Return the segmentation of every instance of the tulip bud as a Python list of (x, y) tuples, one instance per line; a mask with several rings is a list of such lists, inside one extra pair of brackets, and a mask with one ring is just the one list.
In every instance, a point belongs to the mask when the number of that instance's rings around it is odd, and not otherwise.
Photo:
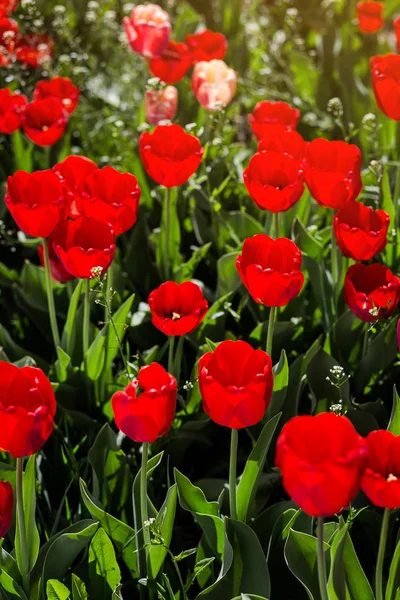
[(236, 91), (237, 74), (227, 66), (225, 62), (220, 60), (212, 60), (208, 62), (203, 61), (196, 64), (194, 68), (192, 79), (192, 89), (198, 101), (206, 110), (215, 111), (225, 108), (231, 101)]
[(160, 90), (147, 90), (145, 94), (145, 113), (147, 122), (153, 125), (159, 125), (161, 121), (167, 120), (172, 121), (176, 115), (178, 103), (178, 90), (173, 86), (168, 86)]

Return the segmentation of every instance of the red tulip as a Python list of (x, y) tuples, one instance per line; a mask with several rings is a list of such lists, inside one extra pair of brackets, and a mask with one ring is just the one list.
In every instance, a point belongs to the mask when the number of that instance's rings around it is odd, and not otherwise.
[(35, 100), (44, 99), (50, 97), (55, 97), (61, 100), (67, 113), (72, 114), (75, 110), (78, 104), (80, 92), (78, 87), (75, 86), (69, 78), (55, 77), (52, 79), (39, 81), (36, 85), (33, 96)]
[(93, 270), (97, 267), (101, 269), (103, 274), (108, 269), (114, 257), (116, 247), (115, 242), (115, 235), (111, 226), (101, 221), (95, 219), (84, 217), (79, 217), (75, 220), (66, 220), (61, 222), (55, 231), (53, 237), (53, 241), (54, 249), (65, 269), (77, 278), (93, 278)]
[[(50, 268), (50, 272), (52, 279), (59, 283), (63, 284), (69, 281), (74, 279), (74, 276), (69, 273), (64, 267), (55, 251), (53, 246), (53, 242), (50, 237), (47, 242), (48, 244), (49, 256)], [(43, 244), (38, 247), (38, 252), (41, 263), (44, 268), (45, 266)]]
[(347, 507), (358, 493), (367, 452), (365, 440), (358, 435), (349, 419), (330, 413), (322, 413), (316, 416), (299, 416), (291, 419), (283, 428), (277, 442), (275, 463), (281, 469), (284, 488), (293, 501), (307, 514), (314, 517), (324, 517), (331, 516)]
[(361, 482), (362, 489), (372, 503), (379, 507), (390, 509), (400, 508), (400, 437), (396, 436), (391, 432), (384, 430), (374, 430), (367, 437), (368, 458)]
[(245, 240), (241, 255), (237, 257), (236, 265), (240, 276), (245, 286), (255, 302), (270, 307), (284, 306), (300, 293), (304, 282), (304, 277), (300, 270), (302, 259), (301, 252), (294, 242), (285, 238), (279, 238), (275, 240), (264, 234), (258, 234)]
[(202, 356), (198, 365), (198, 372), (200, 392), (203, 400), (203, 409), (210, 417), (214, 421), (220, 425), (234, 429), (238, 429), (251, 426), (259, 422), (265, 414), (271, 399), (273, 385), (272, 362), (270, 356), (262, 350), (255, 350), (247, 343), (243, 341), (232, 341), (228, 340), (219, 344), (215, 350)]
[(259, 208), (276, 213), (288, 210), (300, 199), (304, 191), (303, 178), (303, 173), (300, 163), (289, 155), (270, 151), (256, 153), (250, 161), (248, 168), (244, 170), (243, 177), (248, 193)]
[(39, 451), (52, 433), (54, 426), (54, 418), (56, 411), (56, 403), (54, 393), (51, 384), (41, 369), (30, 367), (19, 368), (9, 363), (0, 362), (0, 417), (1, 421), (0, 436), (0, 450), (10, 453), (13, 458), (21, 458), (34, 454)]
[(27, 103), (27, 98), (19, 93), (13, 93), (9, 88), (0, 89), (0, 132), (4, 134), (11, 134), (19, 129), (21, 125), (21, 115), (24, 110)]
[(0, 18), (0, 45), (4, 48), (7, 53), (12, 53), (19, 39), (19, 25), (14, 19), (4, 18)]
[(139, 370), (138, 378), (130, 383), (125, 390), (115, 393), (112, 398), (112, 406), (116, 425), (122, 432), (135, 442), (148, 443), (155, 442), (159, 437), (167, 434), (172, 425), (175, 415), (177, 392), (177, 384), (175, 378), (157, 363), (153, 363)]
[(97, 164), (85, 157), (72, 155), (56, 165), (53, 169), (62, 179), (69, 206), (69, 217), (73, 219), (83, 215), (82, 198), (87, 196), (85, 185), (85, 181), (93, 172), (98, 170)]
[(61, 138), (65, 131), (68, 123), (68, 119), (65, 111), (63, 102), (59, 99), (54, 97), (50, 97), (42, 99), (36, 100), (27, 105), (22, 118), (22, 126), (25, 133), (29, 139), (39, 146), (49, 146), (54, 144)]
[(186, 36), (186, 43), (192, 55), (192, 62), (195, 63), (204, 61), (219, 60), (223, 60), (228, 49), (228, 42), (226, 38), (222, 33), (212, 31), (207, 29), (202, 32)]
[(41, 66), (50, 61), (53, 51), (54, 42), (52, 38), (44, 34), (24, 34), (19, 40), (16, 49), (16, 56), (17, 60), (26, 65), (35, 68)]
[(304, 161), (306, 150), (306, 143), (298, 132), (292, 129), (288, 129), (281, 125), (269, 125), (258, 145), (258, 152), (270, 151), (287, 154), (301, 163)]
[(387, 55), (371, 57), (370, 61), (372, 80), (372, 84), (376, 102), (378, 107), (386, 116), (400, 122), (400, 55), (394, 54), (387, 54)]
[(153, 125), (158, 125), (165, 120), (173, 120), (177, 112), (178, 100), (178, 90), (172, 86), (168, 86), (160, 90), (147, 90), (145, 94), (145, 113), (147, 122)]
[(355, 200), (360, 193), (362, 188), (361, 172), (362, 162), (361, 152), (357, 146), (341, 141), (330, 141), (323, 139), (316, 139), (307, 145), (305, 176), (306, 182), (312, 196), (322, 206), (339, 209), (351, 200)]
[(12, 522), (12, 517), (14, 502), (14, 496), (12, 487), (10, 483), (4, 481), (0, 481), (0, 539), (5, 537), (10, 526)]
[(383, 12), (384, 7), (382, 3), (373, 1), (357, 2), (357, 16), (359, 24), (359, 28), (362, 33), (370, 34), (375, 33), (381, 29), (384, 23)]
[(156, 4), (148, 4), (146, 5), (138, 5), (133, 8), (130, 17), (125, 17), (123, 21), (127, 37), (132, 50), (150, 59), (162, 55), (168, 44), (171, 32), (171, 27), (169, 15)]
[(365, 261), (369, 260), (384, 249), (387, 243), (387, 234), (390, 221), (390, 217), (385, 211), (381, 210), (376, 211), (356, 201), (352, 200), (345, 204), (343, 208), (335, 215), (333, 223), (335, 235), (340, 249), (344, 256), (351, 258), (357, 261)]
[(400, 52), (400, 17), (397, 17), (393, 22), (397, 45), (397, 51)]
[(357, 264), (350, 266), (346, 273), (344, 285), (344, 298), (349, 307), (356, 316), (363, 321), (368, 322), (373, 322), (379, 319), (386, 318), (392, 315), (395, 310), (400, 299), (400, 279), (391, 272), (385, 265), (376, 263), (369, 265)]
[(20, 229), (29, 236), (47, 238), (54, 230), (60, 221), (65, 217), (66, 209), (66, 201), (61, 182), (58, 176), (50, 170), (38, 171), (31, 174), (23, 171), (18, 171), (7, 179), (7, 193), (5, 197), (6, 205)]
[(208, 303), (204, 298), (203, 293), (200, 287), (194, 283), (189, 281), (179, 284), (171, 281), (162, 284), (155, 290), (151, 292), (148, 301), (152, 314), (152, 321), (154, 326), (168, 336), (181, 336), (193, 332), (199, 325), (203, 319), (208, 309)]
[(300, 116), (299, 110), (293, 108), (285, 102), (277, 102), (261, 101), (256, 106), (252, 114), (248, 116), (252, 130), (258, 139), (262, 139), (264, 135), (268, 135), (270, 125), (280, 125), (288, 129), (296, 129)]
[(148, 174), (159, 184), (169, 188), (182, 185), (195, 173), (201, 162), (203, 154), (203, 149), (198, 138), (185, 132), (181, 126), (175, 125), (158, 126), (153, 133), (143, 132), (140, 138), (140, 154), (142, 162)]
[(218, 60), (210, 60), (196, 63), (192, 76), (192, 89), (199, 103), (208, 111), (216, 111), (225, 108), (231, 101), (236, 92), (237, 74), (222, 61)]
[(161, 56), (156, 57), (152, 59), (149, 66), (151, 74), (168, 84), (173, 84), (179, 82), (186, 74), (192, 64), (192, 56), (186, 44), (176, 42), (171, 40)]
[(9, 15), (13, 13), (15, 11), (19, 4), (20, 0), (0, 0), (0, 17), (4, 17)]

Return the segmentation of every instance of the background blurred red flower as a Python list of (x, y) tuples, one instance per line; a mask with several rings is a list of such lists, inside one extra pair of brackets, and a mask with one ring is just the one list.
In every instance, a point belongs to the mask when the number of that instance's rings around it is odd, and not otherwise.
[(13, 93), (9, 88), (0, 89), (0, 132), (4, 134), (11, 134), (20, 128), (21, 124), (21, 116), (27, 103), (27, 98), (19, 93)]
[(65, 110), (63, 102), (59, 99), (54, 97), (49, 97), (43, 99), (35, 100), (27, 105), (22, 116), (22, 128), (29, 139), (39, 146), (49, 146), (55, 144), (63, 135), (66, 129), (68, 122), (67, 114)]
[(8, 16), (14, 12), (18, 6), (20, 2), (20, 0), (0, 0), (0, 17)]
[(238, 256), (236, 263), (237, 269), (244, 284), (255, 302), (271, 307), (284, 306), (301, 292), (304, 281), (304, 277), (300, 270), (302, 259), (301, 252), (294, 242), (285, 238), (279, 238), (275, 240), (264, 234), (259, 234), (245, 240), (243, 245), (242, 254)]
[(370, 432), (366, 439), (368, 451), (368, 457), (361, 484), (363, 491), (374, 505), (384, 508), (393, 509), (400, 508), (400, 437), (386, 430), (377, 430)]
[(170, 40), (162, 55), (158, 57), (154, 57), (151, 61), (149, 67), (153, 76), (158, 78), (168, 84), (173, 84), (179, 82), (186, 74), (192, 64), (192, 57), (186, 44), (177, 42)]
[(166, 187), (173, 187), (183, 185), (195, 173), (201, 162), (203, 154), (203, 149), (198, 138), (185, 132), (181, 126), (173, 124), (158, 126), (153, 133), (143, 132), (140, 138), (140, 156), (147, 173), (158, 183)]
[(355, 315), (363, 321), (368, 322), (373, 322), (379, 319), (386, 318), (393, 314), (400, 299), (400, 279), (391, 272), (389, 268), (382, 264), (375, 263), (370, 265), (357, 264), (350, 266), (346, 273), (344, 285), (344, 298), (349, 307)]
[(189, 281), (179, 284), (171, 280), (160, 285), (157, 289), (152, 291), (148, 299), (148, 303), (152, 313), (152, 321), (154, 326), (168, 336), (181, 336), (192, 332), (196, 329), (203, 319), (208, 309), (208, 302), (204, 297), (201, 288), (194, 283)]
[(300, 110), (293, 108), (288, 104), (284, 102), (280, 102), (260, 101), (255, 107), (253, 113), (248, 115), (249, 121), (253, 132), (259, 140), (261, 139), (269, 134), (269, 127), (272, 125), (280, 125), (288, 129), (296, 129), (300, 116)]
[(171, 32), (171, 26), (169, 16), (161, 7), (155, 4), (148, 4), (146, 5), (138, 5), (133, 8), (130, 17), (125, 17), (123, 22), (130, 46), (136, 52), (147, 58), (152, 58), (162, 55), (168, 44)]
[(13, 509), (14, 505), (14, 498), (13, 489), (10, 483), (4, 481), (0, 481), (0, 539), (5, 537), (10, 526), (12, 522)]
[(33, 68), (37, 68), (43, 65), (51, 59), (53, 52), (54, 41), (51, 37), (45, 34), (26, 34), (21, 36), (18, 42), (15, 52), (17, 60), (24, 64)]
[(293, 501), (307, 514), (314, 517), (324, 517), (331, 516), (347, 507), (358, 493), (367, 452), (365, 440), (357, 433), (349, 419), (343, 416), (337, 416), (332, 413), (322, 413), (316, 416), (299, 416), (290, 420), (283, 428), (277, 442), (275, 463), (281, 470), (284, 488)]
[(388, 117), (400, 122), (400, 55), (394, 54), (387, 54), (380, 56), (375, 56), (370, 59), (373, 91), (378, 108)]
[(30, 367), (19, 368), (9, 363), (0, 362), (0, 417), (2, 425), (0, 429), (0, 449), (11, 454), (15, 458), (20, 458), (31, 455), (40, 450), (54, 429), (54, 416), (56, 412), (56, 403), (54, 393), (51, 384), (41, 369)]
[(192, 55), (192, 62), (195, 63), (204, 61), (219, 60), (223, 60), (228, 49), (228, 42), (225, 36), (221, 33), (206, 29), (198, 33), (192, 34), (186, 36), (186, 43)]
[(19, 25), (15, 20), (7, 18), (0, 18), (0, 44), (8, 53), (12, 53), (19, 39)]
[[(156, 441), (159, 437), (167, 434), (172, 425), (175, 414), (177, 393), (177, 384), (175, 378), (157, 363), (153, 363), (139, 370), (138, 378), (129, 384), (124, 391), (115, 393), (112, 398), (112, 404), (116, 426), (133, 441), (144, 443), (151, 443)], [(138, 387), (141, 392), (138, 394)]]
[(23, 171), (18, 171), (7, 179), (7, 192), (5, 198), (6, 205), (20, 229), (29, 236), (47, 238), (54, 230), (66, 213), (66, 201), (61, 182), (58, 176), (51, 170), (44, 171), (37, 171), (31, 174)]
[(198, 365), (198, 369), (200, 393), (203, 400), (203, 409), (210, 417), (214, 421), (220, 425), (235, 429), (252, 426), (260, 421), (264, 416), (271, 399), (273, 385), (272, 362), (270, 356), (262, 350), (254, 350), (247, 342), (227, 340), (219, 344), (215, 350), (202, 356)]
[(357, 9), (357, 15), (360, 31), (363, 33), (370, 34), (375, 33), (383, 27), (384, 22), (383, 13), (384, 7), (381, 2), (371, 1), (367, 1), (365, 2), (358, 2), (356, 7)]
[(336, 238), (340, 249), (344, 256), (351, 258), (358, 261), (365, 261), (369, 260), (384, 249), (387, 243), (387, 234), (390, 222), (390, 217), (385, 211), (381, 210), (376, 211), (356, 201), (350, 201), (343, 206), (335, 215), (333, 225)]
[[(54, 249), (53, 242), (50, 237), (47, 241), (49, 253), (50, 270), (51, 276), (54, 280), (62, 284), (74, 279), (74, 276), (69, 273), (64, 267)], [(42, 266), (45, 267), (44, 252), (42, 243), (38, 248), (38, 253)]]
[(74, 85), (69, 78), (57, 77), (51, 78), (53, 79), (39, 81), (36, 85), (33, 96), (35, 100), (51, 97), (55, 97), (62, 101), (65, 109), (69, 114), (73, 113), (78, 105), (80, 92), (78, 87)]
[(396, 37), (397, 49), (398, 52), (400, 52), (400, 17), (398, 17), (394, 20), (393, 24)]
[(176, 114), (178, 105), (178, 89), (172, 86), (167, 86), (160, 90), (147, 90), (145, 93), (145, 113), (147, 122), (153, 125), (157, 125), (164, 120), (173, 120)]

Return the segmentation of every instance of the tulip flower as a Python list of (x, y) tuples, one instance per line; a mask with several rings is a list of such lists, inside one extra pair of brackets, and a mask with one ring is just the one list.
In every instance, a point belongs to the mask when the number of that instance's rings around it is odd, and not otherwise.
[(63, 135), (66, 129), (68, 122), (67, 114), (65, 110), (63, 102), (58, 98), (54, 97), (48, 97), (39, 100), (35, 100), (27, 105), (22, 116), (22, 128), (29, 139), (39, 146), (49, 146), (55, 144)]
[(67, 113), (72, 114), (78, 105), (80, 92), (78, 87), (75, 86), (69, 78), (55, 77), (52, 79), (39, 81), (36, 85), (33, 96), (35, 100), (44, 99), (50, 97), (55, 97), (61, 100)]
[(27, 98), (19, 93), (13, 93), (9, 88), (0, 89), (0, 132), (4, 134), (9, 134), (13, 133), (19, 129), (21, 125), (21, 116), (27, 104)]
[(400, 121), (400, 55), (392, 54), (388, 54), (380, 56), (375, 56), (370, 59), (373, 91), (378, 108), (387, 116), (393, 120)]
[(61, 162), (54, 166), (53, 170), (61, 177), (63, 183), (69, 206), (69, 217), (73, 219), (83, 215), (82, 198), (86, 196), (85, 182), (92, 172), (97, 171), (98, 167), (94, 162), (87, 158), (82, 156), (77, 156), (71, 155)]
[(306, 152), (306, 143), (300, 134), (293, 129), (288, 129), (282, 125), (269, 125), (265, 130), (263, 136), (258, 145), (258, 152), (271, 151), (286, 154), (293, 158), (299, 162), (299, 168), (303, 168), (303, 163)]
[(372, 34), (378, 32), (383, 26), (384, 22), (383, 13), (384, 7), (383, 3), (374, 1), (363, 1), (357, 3), (357, 15), (360, 32), (367, 34)]
[(400, 17), (398, 17), (394, 20), (393, 24), (396, 37), (397, 51), (400, 52)]
[(127, 37), (132, 50), (146, 57), (151, 59), (162, 55), (168, 44), (171, 32), (171, 25), (169, 15), (156, 4), (149, 4), (145, 5), (138, 5), (133, 8), (130, 17), (125, 17), (123, 21)]
[(145, 113), (147, 122), (153, 125), (159, 125), (162, 121), (167, 120), (172, 121), (176, 115), (178, 103), (178, 90), (172, 86), (167, 86), (160, 90), (147, 90), (145, 93)]
[(150, 62), (149, 66), (151, 74), (167, 84), (174, 84), (180, 81), (186, 74), (192, 64), (192, 57), (186, 44), (175, 42), (171, 40), (161, 56), (154, 57)]
[(236, 92), (237, 75), (234, 70), (230, 69), (223, 60), (215, 60), (198, 62), (194, 68), (192, 78), (192, 89), (199, 103), (207, 110), (213, 112), (225, 108), (231, 101)]
[(19, 27), (18, 23), (14, 20), (9, 18), (4, 17), (0, 17), (0, 46), (4, 48), (5, 52), (11, 54), (14, 50), (19, 40), (20, 36)]
[(19, 4), (20, 0), (0, 0), (0, 16), (1, 18), (7, 16), (11, 14), (15, 11)]
[(12, 487), (9, 482), (0, 481), (0, 539), (5, 537), (9, 529), (12, 522), (12, 518), (14, 502), (14, 496)]
[(221, 33), (206, 29), (200, 32), (186, 36), (186, 43), (191, 53), (193, 63), (195, 64), (199, 62), (215, 60), (223, 60), (228, 49), (228, 42), (225, 36)]
[(49, 62), (53, 54), (54, 40), (47, 35), (43, 34), (24, 34), (18, 41), (15, 53), (17, 60), (25, 65), (33, 68), (37, 68)]
[(151, 292), (148, 301), (152, 315), (152, 321), (154, 326), (168, 336), (182, 336), (193, 332), (199, 325), (203, 319), (208, 309), (208, 303), (204, 298), (203, 293), (200, 287), (194, 283), (189, 281), (178, 284), (172, 281), (168, 281), (155, 290)]
[[(58, 256), (55, 251), (53, 246), (53, 242), (50, 237), (47, 242), (48, 246), (50, 269), (50, 273), (53, 280), (59, 283), (63, 284), (74, 279), (74, 276), (69, 273), (64, 267)], [(44, 268), (46, 267), (45, 261), (44, 248), (43, 244), (38, 247), (38, 252), (41, 263)]]
[(375, 263), (369, 265), (357, 264), (350, 266), (346, 274), (344, 284), (344, 299), (353, 313), (360, 319), (365, 322), (373, 322), (379, 319), (390, 317), (394, 312), (400, 300), (400, 278), (396, 276), (383, 264)]
[(261, 101), (256, 106), (252, 114), (248, 116), (251, 127), (253, 132), (259, 140), (269, 133), (269, 127), (272, 125), (280, 125), (286, 129), (296, 129), (300, 116), (299, 110), (293, 108), (288, 104), (284, 102), (277, 102)]

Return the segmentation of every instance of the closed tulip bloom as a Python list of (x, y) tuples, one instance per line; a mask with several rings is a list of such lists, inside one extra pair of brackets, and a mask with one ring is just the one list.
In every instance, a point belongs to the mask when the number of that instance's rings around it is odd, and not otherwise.
[(12, 53), (14, 50), (19, 40), (20, 35), (19, 30), (19, 25), (15, 20), (7, 18), (0, 18), (0, 45), (4, 48), (7, 53)]
[(334, 515), (350, 505), (359, 491), (367, 452), (365, 440), (357, 433), (349, 419), (330, 413), (322, 413), (316, 416), (300, 416), (292, 418), (282, 429), (277, 442), (275, 464), (281, 469), (283, 486), (290, 497), (307, 515), (314, 517), (326, 517)]
[(362, 162), (361, 152), (357, 146), (341, 141), (330, 141), (323, 139), (316, 139), (307, 145), (305, 176), (306, 183), (314, 199), (322, 206), (339, 209), (351, 200), (355, 200), (360, 193), (362, 188), (361, 172)]
[(4, 89), (0, 89), (0, 132), (4, 134), (9, 134), (13, 133), (19, 129), (21, 125), (21, 116), (27, 103), (27, 98), (20, 94), (12, 92), (8, 87)]
[(54, 249), (65, 269), (77, 278), (93, 278), (93, 269), (100, 268), (103, 274), (108, 269), (114, 257), (116, 247), (115, 242), (115, 235), (112, 226), (95, 219), (84, 217), (79, 217), (75, 220), (66, 220), (61, 222), (54, 233), (53, 238)]
[(115, 393), (112, 398), (112, 406), (116, 425), (123, 433), (135, 442), (144, 443), (153, 443), (161, 436), (165, 436), (171, 428), (175, 416), (177, 393), (177, 384), (175, 378), (157, 363), (153, 363), (139, 370), (138, 377), (127, 386), (125, 390)]
[(12, 487), (10, 483), (4, 481), (0, 481), (0, 539), (5, 537), (9, 529), (12, 522), (12, 518), (14, 502), (14, 496)]
[(260, 101), (255, 107), (253, 113), (248, 116), (251, 127), (253, 132), (259, 140), (269, 135), (269, 127), (272, 125), (279, 125), (286, 129), (296, 129), (300, 116), (300, 110), (293, 108), (288, 104), (284, 102), (280, 102)]
[(258, 152), (271, 151), (286, 154), (297, 160), (302, 166), (306, 152), (306, 143), (300, 134), (293, 129), (288, 129), (281, 125), (269, 125), (258, 145)]
[(397, 50), (399, 53), (400, 51), (400, 17), (398, 17), (394, 20), (393, 24), (396, 38)]
[(291, 208), (301, 197), (304, 191), (303, 178), (303, 172), (300, 163), (289, 155), (271, 151), (256, 153), (250, 161), (248, 168), (243, 172), (243, 177), (248, 193), (259, 208), (276, 213), (285, 211)]
[(400, 437), (386, 430), (377, 430), (370, 432), (366, 439), (368, 451), (368, 457), (362, 479), (361, 486), (363, 491), (369, 499), (374, 505), (382, 508), (393, 509), (400, 508)]
[(390, 217), (385, 211), (381, 210), (376, 211), (356, 201), (350, 201), (335, 215), (333, 223), (335, 235), (340, 249), (344, 256), (351, 258), (357, 261), (368, 261), (384, 249), (387, 243), (387, 234), (390, 221)]
[(150, 59), (162, 55), (168, 44), (171, 32), (171, 26), (169, 16), (161, 7), (155, 4), (149, 4), (145, 5), (138, 5), (133, 8), (130, 17), (125, 17), (123, 21), (127, 37), (132, 50)]
[(52, 97), (36, 100), (26, 105), (22, 118), (22, 127), (27, 137), (36, 144), (40, 146), (49, 146), (55, 144), (63, 135), (66, 129), (68, 122), (67, 114), (65, 110), (63, 102), (58, 98)]
[(210, 62), (203, 61), (196, 64), (193, 71), (192, 80), (192, 89), (199, 103), (207, 110), (212, 112), (225, 108), (231, 101), (236, 92), (237, 75), (234, 70), (230, 68), (221, 60), (211, 60)]
[(178, 104), (178, 90), (172, 86), (168, 86), (160, 90), (147, 90), (145, 94), (145, 113), (147, 122), (153, 125), (159, 125), (162, 121), (167, 120), (172, 121), (176, 115)]
[(250, 238), (247, 238), (243, 245), (242, 254), (238, 256), (236, 263), (239, 274), (245, 286), (256, 303), (271, 307), (284, 306), (299, 294), (304, 282), (304, 277), (300, 270), (302, 259), (301, 251), (291, 239), (279, 238), (275, 240), (264, 234), (258, 234)]
[(56, 411), (56, 403), (54, 393), (51, 384), (41, 369), (30, 367), (19, 368), (7, 362), (0, 362), (0, 418), (1, 422), (0, 435), (0, 449), (15, 458), (20, 458), (32, 455), (39, 451), (48, 439), (54, 428), (54, 418)]
[(203, 31), (186, 36), (186, 43), (191, 53), (193, 63), (215, 60), (223, 60), (228, 49), (228, 42), (226, 38), (222, 33), (212, 31), (207, 29)]
[(372, 83), (375, 99), (378, 107), (385, 115), (394, 120), (400, 121), (400, 55), (396, 54), (386, 54), (386, 55), (371, 57), (370, 62), (372, 79)]
[(72, 114), (78, 105), (80, 92), (78, 87), (74, 85), (69, 78), (55, 77), (52, 79), (39, 81), (36, 85), (34, 92), (34, 99), (36, 100), (51, 97), (55, 97), (61, 100), (67, 113)]
[(18, 171), (7, 179), (5, 202), (7, 207), (20, 229), (27, 235), (45, 238), (52, 234), (58, 224), (65, 216), (67, 208), (65, 195), (59, 177), (50, 170), (27, 173), (23, 171)]
[(53, 52), (54, 42), (52, 38), (45, 34), (24, 34), (18, 41), (15, 53), (18, 61), (32, 68), (37, 68), (46, 64), (51, 59)]
[(20, 1), (21, 0), (0, 0), (0, 17), (3, 17), (8, 16), (14, 12), (18, 6)]
[(173, 84), (179, 82), (186, 74), (192, 64), (192, 57), (186, 44), (176, 42), (171, 40), (161, 56), (152, 59), (149, 66), (151, 74), (167, 84)]
[(98, 170), (98, 166), (94, 162), (87, 158), (82, 156), (77, 156), (71, 155), (61, 162), (54, 166), (53, 170), (62, 180), (66, 195), (68, 200), (69, 210), (69, 217), (73, 219), (83, 215), (84, 213), (82, 203), (84, 198), (88, 197), (86, 190), (85, 183), (88, 178), (93, 172)]
[(383, 12), (384, 7), (381, 2), (369, 1), (357, 3), (357, 16), (360, 30), (362, 33), (371, 34), (375, 33), (381, 29), (384, 23)]
[[(47, 240), (48, 245), (50, 268), (50, 273), (53, 280), (59, 283), (64, 284), (74, 279), (74, 276), (69, 273), (64, 267), (54, 249), (53, 242), (51, 238)], [(38, 252), (41, 264), (45, 268), (44, 252), (43, 245), (38, 246)]]
[(220, 343), (215, 350), (202, 356), (198, 365), (198, 372), (200, 392), (203, 400), (203, 408), (213, 421), (220, 425), (234, 429), (238, 429), (251, 426), (259, 422), (264, 416), (271, 399), (273, 385), (272, 362), (270, 356), (262, 350), (255, 350), (247, 343), (243, 341), (228, 341)]
[(143, 132), (140, 138), (140, 155), (147, 174), (159, 184), (169, 188), (182, 185), (195, 173), (201, 162), (204, 151), (198, 138), (185, 132), (183, 128), (175, 125), (161, 125), (156, 128), (153, 133)]
[(194, 283), (189, 281), (179, 284), (171, 281), (162, 284), (155, 290), (151, 292), (148, 301), (152, 315), (152, 321), (154, 326), (168, 336), (180, 336), (191, 333), (198, 327), (208, 310), (208, 303), (204, 297), (201, 288)]
[(344, 285), (344, 299), (353, 313), (361, 320), (367, 322), (373, 322), (383, 318), (387, 318), (393, 314), (397, 306), (400, 299), (400, 279), (391, 272), (385, 265), (376, 263), (369, 265), (357, 264), (350, 266), (346, 273)]

